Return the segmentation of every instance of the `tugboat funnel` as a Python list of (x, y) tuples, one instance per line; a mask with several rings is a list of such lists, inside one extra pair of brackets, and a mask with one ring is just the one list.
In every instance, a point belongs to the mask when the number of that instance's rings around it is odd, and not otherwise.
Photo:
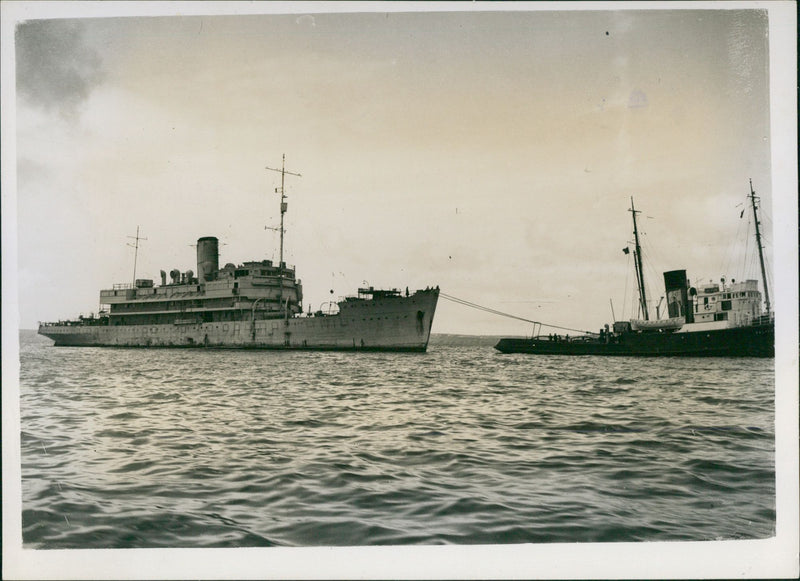
[(692, 303), (691, 305), (688, 294), (688, 283), (685, 270), (675, 270), (663, 273), (669, 318), (684, 317), (687, 324), (694, 322)]

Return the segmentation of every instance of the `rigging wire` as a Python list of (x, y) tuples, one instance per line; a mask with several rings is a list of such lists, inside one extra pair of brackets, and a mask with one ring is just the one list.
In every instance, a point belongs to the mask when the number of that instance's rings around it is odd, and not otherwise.
[(644, 267), (646, 271), (645, 284), (645, 290), (647, 295), (650, 299), (647, 306), (649, 311), (649, 307), (657, 308), (664, 291), (654, 292), (653, 288), (662, 288), (659, 283), (652, 283), (652, 281), (661, 281), (661, 274), (654, 266), (658, 264), (663, 265), (667, 263), (661, 254), (657, 246), (651, 243), (647, 232), (640, 229), (640, 245), (642, 249), (642, 259)]
[[(772, 279), (772, 270), (769, 259), (766, 255), (764, 259), (765, 268), (769, 286), (774, 289), (774, 282)], [(772, 310), (774, 311), (774, 304)], [(772, 302), (774, 303), (774, 298)]]
[[(670, 263), (665, 258), (657, 244), (652, 244), (647, 231), (639, 233), (644, 235), (645, 256), (651, 257), (648, 261), (650, 270), (653, 270), (655, 276), (655, 280), (658, 280), (665, 264)], [(654, 265), (659, 265), (661, 272), (657, 271)]]
[(722, 268), (721, 272), (727, 274), (731, 274), (735, 272), (735, 264), (743, 241), (745, 246), (744, 250), (746, 254), (748, 240), (746, 231), (743, 235), (743, 230), (749, 227), (749, 220), (742, 219), (746, 211), (746, 207), (743, 208), (738, 221), (735, 235), (729, 242), (726, 253), (726, 257), (721, 264)]
[[(751, 212), (747, 210), (746, 230), (746, 234), (743, 238), (745, 242), (742, 260), (742, 266), (743, 270), (741, 274), (741, 279), (750, 279), (761, 280), (761, 276), (758, 246), (754, 241), (754, 234), (755, 226)], [(770, 239), (772, 232), (772, 219), (764, 212), (762, 207), (762, 212), (759, 216), (760, 223), (765, 227), (761, 230), (762, 247), (764, 248), (764, 263), (767, 281), (761, 281), (761, 291), (763, 294), (765, 287), (774, 287), (773, 275), (768, 252), (766, 247), (770, 245)]]
[(761, 210), (761, 214), (759, 215), (761, 222), (765, 227), (764, 231), (761, 233), (762, 237), (766, 237), (770, 236), (773, 230), (773, 224), (771, 218), (764, 211), (762, 205)]
[(627, 299), (628, 289), (630, 285), (631, 287), (630, 281), (631, 265), (630, 263), (632, 258), (631, 253), (627, 252), (626, 278), (625, 282), (622, 309), (621, 313), (624, 319), (625, 315), (627, 306)]
[(481, 311), (534, 324), (539, 326), (587, 334), (594, 334), (588, 331), (561, 326), (541, 322), (521, 317), (484, 306), (440, 292), (439, 296), (449, 301)]
[[(764, 262), (767, 281), (762, 284), (768, 284), (770, 288), (774, 288), (773, 273), (769, 260), (770, 254), (768, 248), (774, 248), (772, 241), (773, 227), (773, 223), (770, 216), (763, 210), (763, 206), (760, 206), (761, 212), (759, 215), (760, 221), (763, 227), (760, 232), (762, 241), (762, 247), (764, 251)], [(756, 251), (754, 254), (758, 251), (756, 247)]]
[[(660, 280), (659, 272), (654, 268), (654, 262), (664, 263), (656, 251), (654, 246), (650, 244), (646, 231), (642, 237), (644, 242), (643, 247), (643, 263), (647, 272), (647, 281)], [(646, 293), (651, 298), (650, 303), (657, 305), (658, 301), (654, 298), (662, 293), (653, 293), (653, 285), (646, 281)], [(651, 256), (655, 257), (655, 260), (650, 259)], [(647, 308), (651, 307), (648, 303)]]
[(755, 263), (755, 253), (750, 250), (751, 236), (751, 223), (748, 217), (746, 227), (743, 261), (743, 266), (742, 277), (747, 278), (753, 270)]

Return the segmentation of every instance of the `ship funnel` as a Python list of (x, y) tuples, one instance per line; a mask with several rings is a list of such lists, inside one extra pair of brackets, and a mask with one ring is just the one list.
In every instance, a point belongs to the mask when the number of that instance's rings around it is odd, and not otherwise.
[(198, 239), (197, 244), (197, 258), (198, 282), (201, 283), (215, 279), (219, 268), (218, 247), (218, 239), (215, 237), (203, 237)]
[(685, 317), (686, 324), (694, 322), (692, 302), (689, 300), (688, 291), (688, 283), (685, 270), (663, 272), (669, 317)]

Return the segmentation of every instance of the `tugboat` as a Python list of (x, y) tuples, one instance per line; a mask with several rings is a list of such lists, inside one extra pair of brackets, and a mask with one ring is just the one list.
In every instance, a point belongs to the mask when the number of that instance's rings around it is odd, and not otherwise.
[(530, 338), (502, 338), (494, 348), (504, 353), (520, 353), (550, 355), (657, 356), (774, 357), (774, 314), (771, 309), (757, 209), (757, 199), (750, 180), (750, 198), (755, 222), (755, 232), (765, 296), (765, 311), (762, 311), (762, 299), (757, 280), (731, 281), (692, 286), (683, 269), (663, 273), (669, 318), (650, 320), (648, 314), (641, 250), (636, 220), (637, 213), (631, 200), (635, 248), (634, 263), (639, 294), (639, 304), (643, 319), (613, 322), (612, 326), (607, 325), (597, 333), (588, 333), (572, 337), (555, 334), (534, 336)]
[(100, 290), (100, 316), (82, 317), (76, 320), (40, 323), (38, 333), (54, 340), (56, 346), (181, 347), (390, 351), (424, 352), (427, 348), (439, 293), (438, 285), (411, 293), (393, 289), (359, 288), (358, 293), (314, 311), (303, 312), (302, 282), (296, 278), (295, 269), (283, 262), (284, 218), (287, 208), (284, 180), (286, 175), (301, 175), (285, 171), (285, 155), (281, 168), (266, 168), (281, 173), (280, 202), (280, 259), (277, 265), (270, 260), (252, 261), (219, 267), (218, 239), (212, 235), (197, 240), (197, 273), (172, 269), (169, 275), (162, 269), (159, 286), (151, 279), (136, 279), (134, 265), (134, 283), (114, 284), (111, 289)]

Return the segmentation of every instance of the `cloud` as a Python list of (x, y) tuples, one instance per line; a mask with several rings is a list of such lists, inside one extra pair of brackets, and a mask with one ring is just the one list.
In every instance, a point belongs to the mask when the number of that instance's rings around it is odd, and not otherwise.
[(31, 105), (50, 111), (57, 111), (64, 116), (74, 115), (89, 96), (91, 92), (103, 79), (102, 60), (98, 52), (86, 44), (83, 25), (77, 21), (54, 20), (36, 20), (20, 24), (16, 31), (16, 50), (17, 66), (16, 77), (18, 96)]

